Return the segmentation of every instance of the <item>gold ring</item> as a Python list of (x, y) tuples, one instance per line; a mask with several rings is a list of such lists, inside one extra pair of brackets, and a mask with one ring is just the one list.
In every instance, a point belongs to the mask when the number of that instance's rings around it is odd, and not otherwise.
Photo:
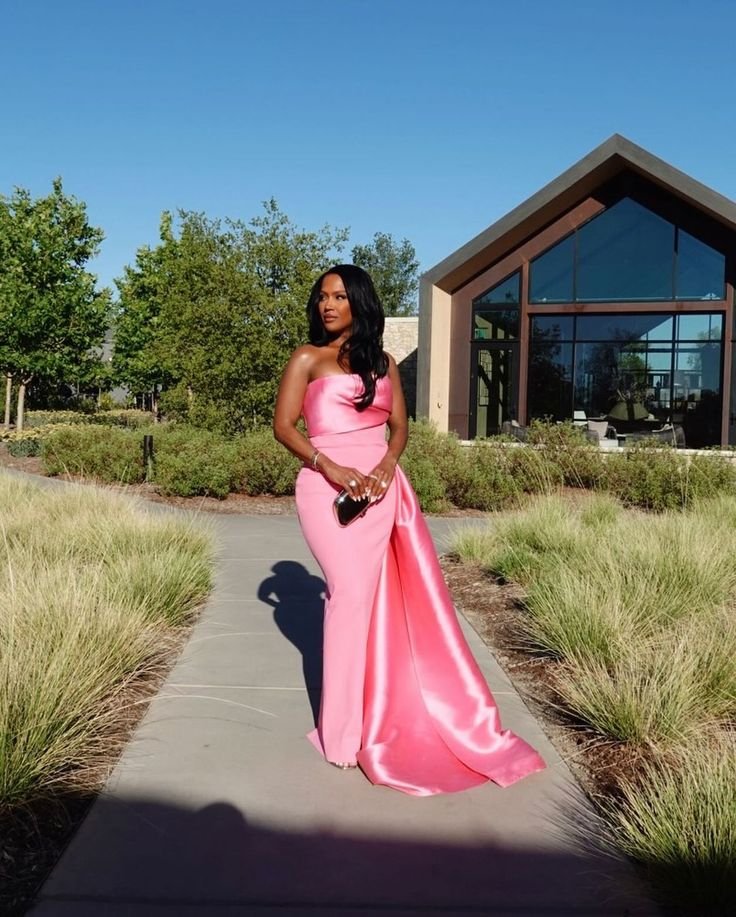
[(354, 479), (352, 479), (348, 482), (349, 486), (353, 487), (357, 485), (357, 481)]
[(381, 481), (381, 487), (386, 488), (388, 485), (386, 481)]

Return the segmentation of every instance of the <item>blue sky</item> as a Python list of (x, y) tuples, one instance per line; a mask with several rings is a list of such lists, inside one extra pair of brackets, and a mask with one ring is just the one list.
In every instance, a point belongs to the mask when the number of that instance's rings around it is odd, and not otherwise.
[(262, 201), (273, 196), (297, 225), (313, 230), (327, 223), (351, 228), (351, 244), (369, 241), (377, 230), (412, 240), (425, 271), (617, 131), (722, 193), (736, 199), (733, 54), (736, 8), (733, 0), (449, 0), (60, 0), (4, 0), (0, 5), (0, 91), (2, 95), (0, 194), (20, 184), (40, 196), (60, 174), (68, 192), (87, 202), (90, 218), (107, 236), (93, 268), (108, 285), (134, 257), (138, 245), (156, 242), (160, 211), (178, 207), (247, 220), (260, 213)]

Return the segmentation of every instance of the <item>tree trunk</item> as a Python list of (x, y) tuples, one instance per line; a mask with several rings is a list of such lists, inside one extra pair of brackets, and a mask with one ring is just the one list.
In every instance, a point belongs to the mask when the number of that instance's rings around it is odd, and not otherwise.
[(27, 385), (31, 382), (33, 377), (32, 376), (25, 379), (21, 378), (19, 385), (17, 402), (16, 425), (16, 432), (22, 432), (24, 428), (25, 398)]
[(21, 381), (19, 385), (17, 401), (16, 424), (16, 432), (22, 432), (24, 428), (25, 395), (26, 391), (26, 382)]
[(154, 386), (152, 394), (152, 409), (154, 417), (154, 423), (160, 423), (159, 406), (158, 391), (156, 386)]
[(11, 373), (6, 373), (6, 392), (5, 403), (4, 426), (6, 430), (10, 427), (11, 406), (12, 398), (13, 377)]

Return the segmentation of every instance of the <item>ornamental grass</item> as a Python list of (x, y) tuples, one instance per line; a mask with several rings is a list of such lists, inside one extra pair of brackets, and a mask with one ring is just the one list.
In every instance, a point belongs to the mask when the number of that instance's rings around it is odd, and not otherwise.
[(523, 607), (515, 620), (522, 648), (547, 657), (546, 682), (573, 729), (586, 728), (592, 740), (621, 750), (621, 762), (650, 761), (639, 774), (622, 767), (618, 788), (608, 773), (607, 784), (613, 791), (602, 805), (617, 846), (644, 864), (663, 889), (680, 871), (677, 883), (689, 906), (705, 901), (701, 914), (732, 913), (736, 903), (736, 755), (732, 729), (736, 720), (736, 630), (733, 619), (736, 596), (736, 498), (723, 496), (694, 501), (688, 509), (657, 514), (625, 509), (610, 496), (580, 497), (573, 502), (557, 497), (536, 498), (526, 509), (491, 519), (486, 529), (458, 533), (453, 547), (460, 556), (523, 588)]
[(20, 805), (66, 785), (84, 785), (86, 776), (110, 760), (110, 738), (129, 717), (124, 708), (133, 682), (157, 676), (166, 662), (176, 628), (187, 622), (210, 588), (211, 550), (209, 535), (180, 520), (146, 513), (130, 499), (90, 488), (66, 487), (60, 492), (39, 488), (0, 474), (0, 769), (0, 806)]

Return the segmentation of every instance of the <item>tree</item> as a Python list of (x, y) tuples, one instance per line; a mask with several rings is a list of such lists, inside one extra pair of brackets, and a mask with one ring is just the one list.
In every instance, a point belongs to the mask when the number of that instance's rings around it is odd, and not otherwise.
[(96, 278), (84, 266), (98, 251), (104, 233), (88, 223), (85, 204), (64, 193), (61, 179), (57, 177), (48, 196), (34, 200), (26, 189), (17, 188), (9, 199), (0, 195), (0, 368), (8, 379), (16, 380), (18, 387), (16, 426), (20, 431), (23, 427), (26, 390), (31, 381), (87, 380), (96, 374), (109, 315), (109, 290), (96, 291)]
[(140, 249), (135, 267), (128, 269), (118, 284), (120, 290), (114, 363), (119, 381), (141, 392), (144, 385), (165, 387), (161, 404), (170, 415), (184, 416), (191, 422), (234, 432), (270, 419), (281, 369), (292, 350), (306, 339), (305, 306), (314, 278), (331, 263), (347, 237), (347, 231), (326, 227), (314, 233), (296, 228), (273, 200), (264, 203), (264, 213), (249, 222), (212, 220), (200, 213), (179, 211), (177, 232), (169, 214), (162, 215), (161, 244), (155, 249)]
[(379, 232), (374, 235), (373, 241), (366, 245), (356, 245), (352, 250), (353, 263), (363, 268), (371, 274), (386, 315), (393, 316), (407, 316), (417, 314), (417, 294), (419, 282), (419, 265), (413, 245), (406, 238), (397, 244), (390, 234)]

